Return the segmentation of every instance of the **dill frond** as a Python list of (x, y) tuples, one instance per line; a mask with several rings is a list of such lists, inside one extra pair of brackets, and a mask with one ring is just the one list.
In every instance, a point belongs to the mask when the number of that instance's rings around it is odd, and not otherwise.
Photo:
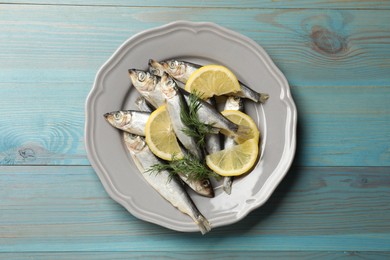
[(196, 92), (192, 92), (189, 96), (188, 109), (182, 106), (181, 111), (181, 119), (186, 127), (183, 131), (186, 135), (194, 138), (199, 146), (204, 150), (206, 143), (206, 135), (213, 133), (213, 125), (202, 122), (199, 118), (197, 113), (200, 108), (201, 104), (200, 100), (201, 94)]
[(219, 176), (191, 155), (185, 155), (183, 159), (179, 160), (175, 160), (170, 162), (170, 166), (172, 167), (173, 171), (179, 174), (183, 175), (189, 180), (201, 180), (207, 178), (213, 177), (216, 178)]
[(170, 173), (170, 179), (176, 175), (180, 175), (191, 181), (201, 180), (207, 178), (213, 177), (216, 178), (220, 178), (220, 176), (211, 170), (191, 155), (185, 155), (183, 159), (175, 159), (171, 161), (166, 164), (165, 163), (155, 164), (145, 171), (149, 173), (154, 173), (158, 174), (160, 172), (165, 170)]
[(169, 176), (168, 181), (169, 183), (176, 174), (173, 169), (170, 165), (170, 164), (163, 163), (159, 163), (157, 164), (152, 165), (149, 169), (145, 170), (145, 173), (149, 173), (150, 174), (155, 173), (153, 174), (158, 174), (163, 171), (167, 171), (169, 172)]

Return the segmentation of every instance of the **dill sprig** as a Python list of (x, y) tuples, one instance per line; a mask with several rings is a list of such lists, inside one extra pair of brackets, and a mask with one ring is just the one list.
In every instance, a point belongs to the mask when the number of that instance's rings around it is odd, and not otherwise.
[(162, 171), (168, 171), (169, 173), (169, 175), (168, 182), (172, 181), (171, 180), (176, 174), (177, 173), (173, 172), (172, 167), (171, 168), (170, 164), (162, 163), (159, 163), (152, 165), (149, 169), (145, 170), (145, 173), (153, 174), (152, 173), (158, 174)]
[(189, 96), (188, 109), (182, 105), (180, 117), (186, 128), (182, 131), (187, 135), (194, 138), (203, 151), (206, 144), (206, 135), (213, 133), (213, 125), (202, 122), (199, 118), (197, 113), (201, 106), (200, 98), (202, 94), (195, 92), (191, 92)]
[(170, 179), (176, 175), (180, 175), (191, 181), (201, 180), (207, 178), (213, 177), (218, 179), (220, 176), (208, 168), (198, 160), (192, 156), (187, 154), (181, 159), (175, 159), (175, 158), (167, 163), (163, 163), (157, 164), (152, 165), (146, 172), (153, 173), (158, 173), (165, 170), (170, 173)]

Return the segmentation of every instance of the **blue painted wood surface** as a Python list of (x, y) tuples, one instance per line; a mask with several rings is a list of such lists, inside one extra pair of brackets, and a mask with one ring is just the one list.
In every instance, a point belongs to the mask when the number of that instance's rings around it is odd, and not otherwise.
[(307, 251), (381, 251), (390, 250), (390, 238), (388, 234), (388, 221), (390, 217), (390, 207), (388, 200), (390, 185), (389, 167), (294, 167), (267, 203), (236, 224), (215, 229), (204, 237), (199, 233), (179, 233), (139, 220), (127, 213), (125, 209), (110, 200), (90, 166), (36, 166), (31, 168), (23, 166), (8, 166), (2, 168), (0, 172), (1, 220), (3, 224), (0, 239), (0, 252), (47, 251), (158, 251), (179, 252), (196, 251), (221, 252), (225, 250), (234, 251)]
[[(390, 250), (390, 70), (390, 6), (388, 1), (201, 1), (149, 1), (141, 4), (137, 1), (53, 1), (35, 0), (0, 3), (0, 259), (70, 259), (119, 259), (128, 258), (201, 259), (272, 258), (334, 258), (354, 256), (370, 259), (388, 259)], [(248, 36), (262, 45), (289, 80), (299, 113), (297, 154), (292, 169), (267, 203), (236, 224), (216, 229), (206, 236), (178, 233), (136, 219), (109, 198), (89, 164), (84, 147), (84, 103), (98, 69), (120, 44), (134, 33), (179, 19), (214, 22)]]

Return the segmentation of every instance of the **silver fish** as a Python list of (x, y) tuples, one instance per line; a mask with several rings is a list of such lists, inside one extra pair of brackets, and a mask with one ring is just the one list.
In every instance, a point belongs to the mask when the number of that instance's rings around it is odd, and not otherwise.
[(147, 112), (128, 110), (123, 110), (121, 111), (116, 111), (104, 114), (105, 119), (114, 127), (133, 134), (144, 136), (145, 134), (144, 132), (146, 123), (151, 113)]
[(140, 111), (149, 112), (155, 111), (154, 110), (154, 109), (148, 102), (145, 98), (141, 96), (142, 97), (138, 97), (135, 101), (136, 106), (137, 106)]
[[(205, 101), (200, 99), (199, 101), (200, 103), (199, 109), (197, 113), (200, 120), (206, 124), (212, 125), (215, 129), (219, 129), (223, 134), (236, 138), (237, 137), (244, 137), (249, 134), (250, 130), (249, 127), (241, 125), (237, 125), (225, 117), (214, 107)], [(190, 102), (190, 95), (192, 95), (183, 89), (179, 89), (185, 99), (187, 103)]]
[(138, 91), (150, 104), (156, 108), (163, 104), (165, 100), (161, 92), (160, 83), (161, 85), (160, 78), (145, 71), (134, 69), (128, 70), (130, 79), (131, 79), (133, 85)]
[[(135, 111), (127, 110), (129, 111), (118, 111), (107, 113), (104, 115), (107, 121), (113, 126), (124, 131), (141, 136), (145, 136), (145, 129), (146, 123), (151, 113), (147, 112)], [(214, 197), (214, 193), (212, 185), (209, 179), (206, 178), (201, 180), (188, 180), (185, 174), (178, 174), (181, 179), (192, 189), (198, 194), (203, 196), (210, 197)]]
[(244, 111), (244, 103), (242, 99), (239, 97), (231, 96), (226, 99), (224, 107), (224, 110), (231, 110)]
[(269, 94), (265, 93), (260, 93), (255, 91), (245, 84), (240, 81), (239, 82), (241, 89), (241, 90), (235, 93), (232, 93), (233, 95), (238, 97), (245, 98), (249, 99), (255, 102), (265, 103), (269, 98)]
[[(179, 81), (183, 83), (186, 83), (192, 73), (201, 67), (201, 65), (196, 64), (189, 62), (172, 59), (164, 61), (159, 62), (151, 59), (149, 61), (149, 66), (153, 68), (152, 71), (155, 71), (155, 73), (161, 73), (161, 71), (167, 72), (170, 76)], [(230, 94), (232, 95), (244, 98), (247, 98), (255, 102), (263, 103), (269, 99), (269, 95), (265, 93), (259, 93), (252, 89), (248, 86), (240, 81), (239, 82), (241, 89), (239, 92)]]
[(124, 140), (127, 148), (137, 167), (140, 171), (147, 182), (165, 199), (182, 212), (190, 216), (198, 227), (202, 234), (204, 234), (211, 230), (210, 222), (201, 214), (194, 203), (189, 196), (180, 182), (177, 178), (170, 178), (170, 173), (167, 171), (162, 171), (157, 174), (145, 172), (152, 166), (161, 162), (150, 150), (142, 137), (124, 133)]
[(162, 75), (162, 72), (165, 72), (175, 79), (183, 83), (186, 83), (189, 78), (191, 74), (201, 67), (201, 65), (199, 65), (192, 63), (183, 61), (175, 60), (173, 59), (159, 62), (155, 60), (151, 59), (149, 61), (149, 67), (152, 72), (157, 75)]
[(193, 190), (198, 194), (206, 197), (213, 198), (214, 196), (214, 192), (213, 187), (211, 181), (207, 178), (200, 180), (188, 180), (184, 174), (178, 173), (179, 176), (182, 181), (186, 184)]
[[(243, 111), (244, 109), (244, 105), (242, 99), (239, 97), (228, 97), (225, 104), (224, 109), (225, 110), (234, 110)], [(230, 176), (226, 176), (223, 180), (223, 189), (226, 193), (230, 195), (231, 193), (232, 185), (234, 177)], [(225, 137), (224, 142), (224, 149), (227, 149), (232, 147), (237, 144), (236, 143), (233, 138), (229, 137)]]
[(216, 133), (218, 134), (210, 134), (206, 135), (205, 139), (206, 143), (206, 150), (207, 154), (212, 154), (217, 152), (221, 150), (221, 143), (220, 134)]
[[(150, 59), (149, 62), (149, 72), (154, 75), (157, 76), (161, 77), (164, 73), (169, 73), (165, 71), (164, 67), (156, 61), (152, 59)], [(153, 62), (153, 66), (152, 64)]]
[(229, 195), (231, 194), (233, 181), (234, 177), (232, 176), (226, 176), (223, 178), (223, 182), (222, 187), (226, 194), (227, 193)]
[[(206, 144), (205, 148), (207, 153), (210, 154), (217, 152), (221, 150), (221, 141), (220, 134), (218, 133), (214, 134), (210, 134), (206, 135), (205, 140)], [(215, 98), (210, 98), (207, 102), (216, 108), (216, 105)]]
[(178, 139), (185, 148), (193, 155), (198, 159), (201, 160), (203, 159), (203, 154), (193, 137), (188, 136), (184, 131), (186, 127), (181, 118), (181, 109), (188, 109), (187, 105), (182, 97), (180, 92), (175, 82), (165, 73), (161, 78), (161, 89), (164, 97), (166, 101), (166, 106), (172, 125), (174, 131)]

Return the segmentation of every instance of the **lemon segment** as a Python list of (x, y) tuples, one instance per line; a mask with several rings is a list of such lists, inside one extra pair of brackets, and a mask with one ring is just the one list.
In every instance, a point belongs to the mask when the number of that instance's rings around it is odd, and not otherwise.
[(243, 143), (220, 151), (206, 156), (206, 163), (210, 169), (211, 169), (216, 173), (222, 176), (236, 176), (241, 175), (249, 171), (254, 165), (256, 163), (259, 151), (258, 145), (258, 141), (254, 139), (249, 139)]
[(239, 92), (241, 88), (239, 83), (235, 75), (227, 68), (223, 66), (219, 65), (207, 65), (200, 68), (191, 74), (184, 88), (189, 92), (195, 91), (200, 94), (202, 99), (207, 99), (215, 95), (223, 95), (229, 93), (234, 93)]
[(244, 113), (240, 111), (234, 110), (225, 110), (221, 112), (224, 116), (234, 123), (238, 125), (242, 125), (246, 126), (250, 129), (248, 134), (243, 138), (238, 136), (235, 140), (239, 145), (249, 139), (254, 139), (258, 142), (260, 137), (260, 133), (258, 129), (256, 124), (251, 117)]
[(165, 105), (163, 105), (151, 113), (150, 117), (149, 117), (145, 127), (145, 140), (151, 151), (158, 157), (164, 160), (171, 161), (175, 156), (175, 159), (182, 159), (184, 155), (183, 154), (179, 145), (175, 134)]

